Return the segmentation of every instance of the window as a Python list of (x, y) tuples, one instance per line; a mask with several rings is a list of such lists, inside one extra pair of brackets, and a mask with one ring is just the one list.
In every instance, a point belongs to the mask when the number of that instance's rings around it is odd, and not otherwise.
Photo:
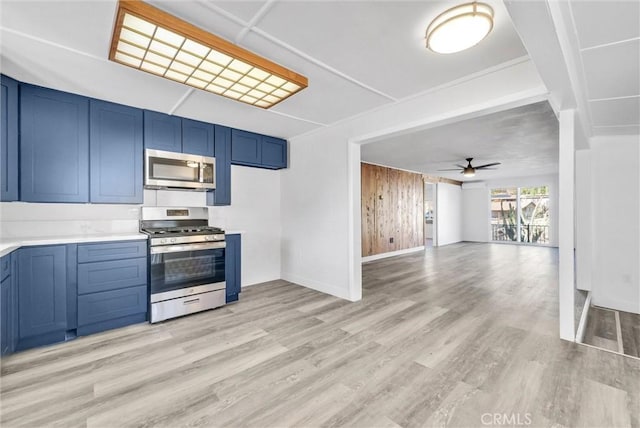
[(537, 244), (549, 244), (549, 189), (547, 185), (538, 187), (529, 187), (497, 188), (491, 190), (491, 225), (492, 241), (506, 241)]

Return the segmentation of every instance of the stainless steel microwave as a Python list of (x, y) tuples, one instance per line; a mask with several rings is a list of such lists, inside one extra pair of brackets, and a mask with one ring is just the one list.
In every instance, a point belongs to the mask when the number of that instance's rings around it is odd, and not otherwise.
[(215, 189), (215, 158), (197, 155), (163, 151), (152, 149), (145, 149), (145, 188), (152, 189), (184, 189), (204, 191), (210, 189)]

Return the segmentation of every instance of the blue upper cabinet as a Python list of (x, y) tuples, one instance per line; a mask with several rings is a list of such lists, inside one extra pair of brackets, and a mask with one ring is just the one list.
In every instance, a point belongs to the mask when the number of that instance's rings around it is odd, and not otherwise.
[(287, 167), (287, 141), (282, 139), (267, 136), (263, 136), (262, 143), (262, 165), (269, 168), (279, 169)]
[(182, 152), (192, 154), (213, 157), (215, 152), (214, 125), (193, 120), (182, 118)]
[(231, 163), (233, 164), (273, 169), (287, 168), (287, 141), (282, 139), (262, 135), (250, 132), (233, 129), (231, 140)]
[(231, 204), (231, 129), (223, 126), (215, 125), (215, 147), (216, 169), (216, 189), (207, 193), (207, 205), (214, 205), (218, 206)]
[(0, 76), (1, 92), (0, 117), (1, 117), (0, 132), (1, 136), (0, 143), (0, 201), (14, 201), (18, 200), (18, 101), (18, 82), (5, 76)]
[(172, 116), (162, 113), (144, 110), (144, 147), (147, 148), (175, 152), (182, 152), (182, 121), (180, 117)]
[(143, 203), (143, 112), (139, 109), (97, 100), (90, 101), (90, 203), (122, 203), (139, 204)]
[(80, 96), (29, 85), (21, 85), (20, 134), (20, 199), (29, 202), (89, 202), (89, 99)]
[(262, 136), (251, 132), (233, 129), (231, 138), (232, 146), (232, 155), (231, 159), (232, 163), (242, 165), (260, 166), (262, 157), (261, 152), (261, 144)]

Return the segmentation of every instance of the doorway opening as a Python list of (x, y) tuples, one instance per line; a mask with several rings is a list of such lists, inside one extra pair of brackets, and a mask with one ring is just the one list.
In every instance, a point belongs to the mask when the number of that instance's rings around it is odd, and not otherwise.
[(504, 242), (549, 245), (550, 203), (549, 186), (539, 186), (537, 187), (525, 187), (491, 188), (491, 240), (497, 242)]
[(424, 243), (425, 249), (428, 249), (437, 246), (437, 220), (436, 218), (437, 214), (436, 199), (437, 185), (438, 184), (426, 181), (424, 183)]

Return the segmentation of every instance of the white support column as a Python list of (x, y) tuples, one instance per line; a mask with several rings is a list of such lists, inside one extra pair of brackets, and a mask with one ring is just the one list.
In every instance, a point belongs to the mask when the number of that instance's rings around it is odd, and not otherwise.
[(560, 111), (559, 120), (559, 228), (558, 232), (559, 254), (559, 317), (560, 337), (565, 340), (575, 341), (575, 324), (574, 315), (575, 307), (574, 303), (575, 293), (574, 286), (575, 282), (574, 275), (574, 219), (575, 151), (575, 137), (574, 133), (575, 111), (574, 109)]

